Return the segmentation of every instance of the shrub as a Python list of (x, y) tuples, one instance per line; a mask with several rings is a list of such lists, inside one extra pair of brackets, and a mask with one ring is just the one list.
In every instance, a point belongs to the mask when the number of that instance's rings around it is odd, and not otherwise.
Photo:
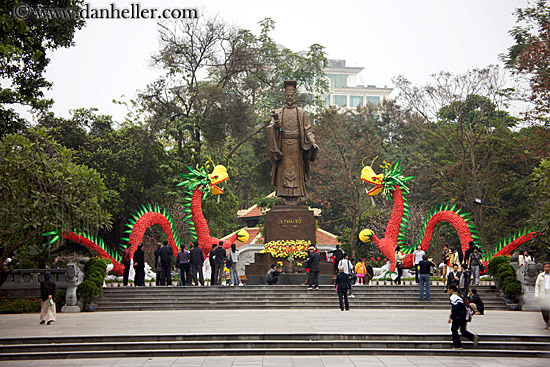
[(4, 298), (0, 298), (0, 313), (4, 314), (25, 313), (31, 313), (40, 312), (41, 306), (41, 298), (36, 298), (26, 297), (12, 300)]
[(502, 264), (504, 263), (509, 264), (509, 256), (497, 256), (499, 257), (494, 257), (489, 261), (488, 266), (488, 271), (491, 275), (496, 276), (498, 271), (498, 267)]
[(85, 305), (91, 302), (92, 300), (100, 295), (100, 288), (98, 288), (95, 282), (91, 280), (87, 279), (80, 284), (77, 289), (77, 294), (78, 298), (82, 300), (83, 304)]
[(65, 305), (66, 291), (67, 290), (63, 290), (57, 289), (56, 292), (54, 300), (56, 304), (57, 313), (58, 312), (60, 312), (62, 307)]
[(503, 288), (503, 291), (505, 295), (513, 299), (514, 299), (522, 293), (522, 287), (521, 283), (517, 280), (514, 279), (506, 284)]
[(515, 271), (507, 269), (497, 275), (500, 283), (504, 283), (504, 279), (509, 277), (513, 277), (514, 281), (516, 278)]
[(498, 266), (497, 275), (503, 272), (508, 270), (515, 271), (513, 267), (508, 263), (504, 263), (506, 264), (501, 264)]

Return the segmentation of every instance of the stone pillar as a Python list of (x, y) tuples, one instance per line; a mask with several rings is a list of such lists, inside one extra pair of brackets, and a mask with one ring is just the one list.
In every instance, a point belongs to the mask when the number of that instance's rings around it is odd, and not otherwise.
[(539, 273), (542, 272), (542, 264), (537, 264), (534, 262), (527, 262), (524, 266), (525, 269), (522, 269), (523, 275), (521, 280), (523, 291), (523, 293), (520, 299), (521, 301), (521, 311), (540, 311), (540, 307), (534, 296), (535, 281)]
[(72, 313), (80, 312), (80, 306), (78, 306), (78, 301), (76, 291), (78, 284), (80, 284), (82, 280), (81, 272), (77, 264), (73, 263), (67, 263), (66, 274), (67, 280), (66, 301), (65, 299), (66, 304), (62, 307), (61, 312), (65, 312)]

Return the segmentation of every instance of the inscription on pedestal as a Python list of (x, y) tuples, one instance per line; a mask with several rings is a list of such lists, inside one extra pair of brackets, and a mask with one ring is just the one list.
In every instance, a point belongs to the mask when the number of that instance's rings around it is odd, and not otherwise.
[(313, 212), (306, 207), (296, 206), (276, 206), (266, 213), (264, 235), (265, 233), (265, 242), (281, 240), (307, 240), (311, 241), (312, 245), (316, 245), (315, 230), (315, 220)]

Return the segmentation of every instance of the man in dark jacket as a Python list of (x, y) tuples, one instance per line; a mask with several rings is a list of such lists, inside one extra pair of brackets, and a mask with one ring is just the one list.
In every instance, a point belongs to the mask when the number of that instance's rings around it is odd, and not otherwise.
[(267, 272), (266, 277), (266, 282), (268, 285), (272, 285), (277, 284), (278, 280), (279, 275), (280, 277), (281, 272), (281, 268), (279, 268), (277, 269), (275, 264), (271, 264), (271, 269)]
[(217, 245), (215, 242), (212, 246), (212, 249), (209, 254), (209, 261), (211, 269), (211, 285), (217, 285), (216, 278), (215, 280), (216, 274), (216, 270), (215, 255), (215, 251), (217, 247)]
[(162, 270), (162, 282), (164, 285), (171, 286), (172, 284), (171, 276), (172, 260), (174, 256), (172, 248), (168, 245), (168, 241), (164, 239), (164, 246), (161, 248), (160, 253), (161, 262)]
[(216, 273), (216, 277), (215, 277), (217, 286), (218, 285), (222, 285), (224, 272), (224, 265), (226, 257), (226, 252), (224, 248), (223, 247), (223, 242), (220, 241), (219, 245), (215, 250), (215, 257)]
[(351, 286), (350, 280), (348, 274), (344, 273), (344, 267), (340, 267), (338, 275), (336, 277), (336, 286), (338, 294), (340, 307), (341, 311), (348, 310), (350, 309), (348, 300), (347, 291)]
[(447, 289), (451, 286), (449, 285), (455, 285), (458, 287), (460, 279), (461, 274), (459, 270), (458, 272), (458, 265), (456, 264), (453, 265), (453, 270), (448, 274), (447, 279), (446, 289)]
[(133, 257), (135, 274), (134, 279), (134, 286), (145, 286), (144, 282), (145, 272), (144, 273), (145, 263), (143, 245), (141, 242), (137, 247), (136, 251), (134, 253)]
[(366, 285), (370, 284), (370, 280), (374, 277), (374, 271), (372, 267), (372, 266), (365, 262), (365, 265), (367, 273), (366, 273), (364, 278), (365, 282)]
[(162, 268), (160, 258), (161, 243), (157, 243), (157, 248), (154, 252), (155, 261), (156, 281), (156, 286), (163, 285), (164, 285), (164, 283), (162, 277)]
[(338, 268), (339, 261), (343, 259), (343, 252), (339, 247), (339, 245), (336, 245), (336, 249), (333, 251), (328, 252), (328, 253), (333, 255), (335, 259), (334, 266), (334, 273), (337, 274), (338, 274), (339, 271)]
[(124, 266), (123, 277), (123, 284), (124, 286), (128, 286), (128, 280), (130, 268), (131, 260), (130, 248), (129, 246), (124, 249), (122, 256), (122, 259), (121, 259)]
[(204, 260), (204, 256), (203, 252), (199, 247), (198, 242), (194, 242), (194, 246), (190, 253), (194, 285), (197, 286), (199, 285), (199, 279), (201, 285), (204, 286), (204, 279), (202, 269), (203, 264)]
[(311, 246), (308, 250), (309, 252), (309, 257), (305, 260), (309, 268), (308, 284), (309, 290), (314, 289), (311, 287), (315, 286), (315, 289), (319, 290), (319, 281), (318, 281), (320, 269), (320, 257), (319, 253), (315, 251), (315, 247)]

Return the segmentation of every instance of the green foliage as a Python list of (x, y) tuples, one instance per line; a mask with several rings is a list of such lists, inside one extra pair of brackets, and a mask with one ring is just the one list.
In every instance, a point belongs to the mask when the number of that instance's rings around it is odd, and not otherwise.
[(509, 281), (504, 283), (503, 291), (506, 295), (512, 299), (514, 299), (522, 293), (522, 286), (520, 282), (514, 278), (515, 279), (510, 279)]
[(56, 305), (56, 311), (60, 313), (61, 309), (65, 304), (66, 294), (66, 290), (58, 289), (57, 289), (55, 294), (54, 301)]
[(0, 314), (6, 314), (29, 313), (35, 313), (40, 312), (41, 306), (41, 302), (40, 298), (25, 297), (25, 298), (14, 299), (14, 300), (4, 298), (0, 298)]
[[(42, 76), (49, 62), (47, 53), (56, 49), (73, 45), (73, 38), (76, 30), (82, 28), (84, 20), (78, 17), (70, 19), (53, 18), (41, 19), (32, 14), (25, 20), (17, 19), (11, 15), (12, 10), (16, 4), (22, 2), (15, 0), (4, 0), (2, 4), (2, 10), (0, 16), (0, 77), (4, 82), (0, 88), (0, 138), (7, 134), (20, 132), (26, 124), (13, 107), (17, 105), (30, 107), (38, 111), (45, 111), (54, 101), (45, 99), (43, 91), (53, 85)], [(82, 7), (83, 2), (79, 0), (62, 1), (56, 0), (40, 0), (28, 2), (31, 7), (52, 8), (69, 8), (77, 10)]]
[(510, 256), (497, 256), (499, 257), (494, 257), (489, 261), (488, 266), (488, 273), (494, 277), (497, 276), (500, 266), (504, 264), (508, 264), (509, 265), (510, 260)]
[(38, 264), (38, 268), (43, 269), (49, 267), (55, 256), (55, 255), (59, 250), (59, 246), (53, 244), (51, 245), (46, 242), (41, 243), (35, 243), (29, 246), (27, 254), (30, 260)]
[(84, 274), (84, 281), (77, 287), (77, 297), (86, 305), (93, 301), (94, 299), (103, 296), (103, 289), (102, 289), (106, 273), (106, 267), (111, 261), (97, 257), (95, 257), (88, 260), (85, 265)]
[[(4, 260), (39, 234), (56, 229), (63, 231), (105, 227), (110, 224), (111, 216), (102, 206), (107, 194), (106, 189), (99, 175), (95, 170), (73, 163), (72, 152), (47, 137), (45, 131), (40, 129), (32, 129), (26, 136), (12, 134), (4, 136), (0, 142), (0, 174), (3, 178), (0, 182), (0, 216), (5, 219), (0, 223), (0, 234), (6, 245), (6, 250), (0, 258), (1, 273), (4, 274)], [(0, 285), (5, 280), (1, 278)]]
[(539, 166), (535, 167), (530, 177), (532, 182), (533, 190), (531, 195), (532, 211), (531, 210), (532, 216), (530, 221), (541, 234), (538, 239), (539, 243), (537, 254), (539, 260), (542, 261), (550, 259), (550, 156), (540, 161)]

